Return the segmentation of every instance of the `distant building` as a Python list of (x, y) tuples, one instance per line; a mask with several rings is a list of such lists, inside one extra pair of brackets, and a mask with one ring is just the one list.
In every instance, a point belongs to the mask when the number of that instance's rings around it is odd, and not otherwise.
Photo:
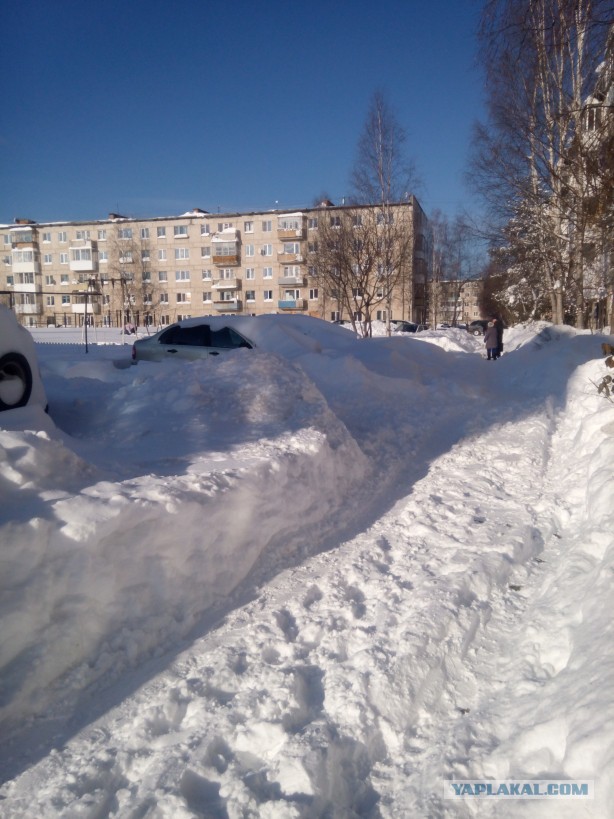
[[(120, 326), (127, 323), (162, 326), (187, 317), (221, 314), (303, 313), (331, 320), (338, 311), (324, 300), (309, 260), (316, 246), (321, 208), (283, 211), (213, 214), (197, 208), (180, 216), (139, 219), (112, 213), (105, 220), (41, 223), (17, 218), (14, 224), (1, 226), (0, 300), (10, 305), (26, 326), (81, 326), (85, 320), (95, 326)], [(395, 212), (403, 211), (412, 232), (412, 252), (403, 293), (392, 298), (392, 317), (425, 321), (430, 248), (428, 219), (413, 196), (407, 201), (394, 206)], [(326, 205), (327, 215), (341, 212), (346, 206)], [(387, 319), (386, 305), (373, 318)]]
[(483, 289), (483, 280), (443, 280), (431, 282), (429, 296), (429, 322), (433, 327), (440, 323), (456, 324), (461, 323), (468, 323), (476, 319), (482, 318), (480, 307), (480, 301)]

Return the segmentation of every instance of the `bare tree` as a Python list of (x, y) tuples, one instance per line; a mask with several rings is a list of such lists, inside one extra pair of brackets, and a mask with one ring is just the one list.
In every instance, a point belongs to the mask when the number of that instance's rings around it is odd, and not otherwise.
[(128, 323), (143, 324), (153, 323), (159, 298), (158, 287), (151, 279), (151, 249), (148, 237), (142, 233), (135, 224), (127, 224), (119, 222), (108, 240), (108, 261), (106, 274), (103, 279), (103, 284), (107, 298), (107, 307), (112, 323), (122, 326)]
[(376, 92), (371, 101), (363, 131), (358, 141), (357, 154), (351, 174), (352, 191), (349, 206), (329, 212), (330, 203), (319, 213), (318, 250), (313, 260), (318, 279), (325, 295), (336, 299), (342, 311), (346, 309), (353, 323), (360, 322), (363, 335), (370, 335), (374, 308), (379, 305), (385, 306), (389, 332), (394, 293), (400, 291), (405, 299), (411, 302), (411, 280), (413, 245), (413, 231), (411, 186), (416, 181), (412, 166), (406, 162), (403, 152), (406, 135), (381, 92)]
[(589, 201), (593, 195), (587, 167), (587, 155), (583, 121), (586, 101), (596, 80), (596, 69), (604, 54), (607, 3), (600, 0), (489, 0), (485, 7), (482, 24), (482, 58), (486, 72), (489, 124), (477, 127), (473, 168), (473, 183), (485, 197), (502, 224), (518, 216), (518, 211), (532, 212), (541, 230), (531, 238), (550, 299), (553, 321), (563, 323), (566, 311), (574, 310), (578, 326), (583, 326), (583, 310), (586, 236), (589, 225)]

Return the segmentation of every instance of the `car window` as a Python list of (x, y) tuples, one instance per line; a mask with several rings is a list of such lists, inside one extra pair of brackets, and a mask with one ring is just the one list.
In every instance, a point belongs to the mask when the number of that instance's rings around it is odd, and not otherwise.
[(238, 333), (234, 329), (227, 327), (211, 332), (211, 346), (225, 348), (246, 347), (251, 348), (251, 345)]
[(175, 326), (171, 327), (160, 336), (160, 344), (183, 346), (211, 346), (211, 331), (209, 325), (203, 324), (187, 327)]

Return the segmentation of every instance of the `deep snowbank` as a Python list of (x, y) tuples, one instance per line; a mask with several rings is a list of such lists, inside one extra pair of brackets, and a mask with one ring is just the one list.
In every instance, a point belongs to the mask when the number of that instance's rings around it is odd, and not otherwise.
[[(215, 364), (125, 366), (127, 352), (95, 347), (87, 361), (77, 349), (39, 348), (53, 419), (18, 411), (1, 419), (2, 507), (0, 542), (10, 580), (1, 575), (3, 629), (0, 634), (5, 730), (29, 716), (5, 747), (2, 810), (9, 817), (70, 815), (250, 817), (516, 815), (518, 804), (443, 803), (442, 779), (479, 777), (589, 778), (597, 781), (593, 803), (555, 804), (558, 816), (606, 817), (613, 799), (614, 748), (607, 728), (614, 719), (612, 630), (610, 608), (614, 528), (612, 496), (614, 406), (596, 394), (602, 338), (541, 326), (506, 333), (506, 354), (497, 364), (482, 361), (480, 342), (457, 330), (358, 342), (295, 338), (283, 351), (243, 351)], [(202, 636), (177, 656), (175, 643), (194, 626)], [(94, 723), (91, 696), (104, 694), (105, 712)], [(552, 816), (553, 804), (531, 802), (531, 816)], [(221, 605), (227, 616), (213, 629), (204, 617)], [(122, 685), (125, 669), (136, 668), (129, 694)], [(145, 659), (168, 650), (154, 673)], [(256, 595), (245, 603), (241, 581)]]

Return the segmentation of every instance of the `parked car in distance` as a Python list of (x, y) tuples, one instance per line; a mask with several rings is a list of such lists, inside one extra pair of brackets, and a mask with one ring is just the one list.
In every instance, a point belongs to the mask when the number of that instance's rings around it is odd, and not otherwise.
[(488, 320), (474, 320), (468, 324), (466, 328), (468, 332), (476, 336), (484, 335), (485, 332), (488, 325)]
[(40, 375), (34, 340), (26, 328), (21, 326), (14, 314), (6, 306), (0, 305), (0, 411), (15, 409), (29, 405), (37, 404), (46, 410), (47, 406), (46, 394)]
[(193, 360), (209, 356), (214, 356), (241, 348), (254, 348), (254, 344), (235, 329), (228, 325), (233, 321), (220, 323), (220, 319), (216, 317), (211, 320), (206, 317), (199, 321), (189, 320), (185, 322), (173, 324), (151, 336), (135, 341), (132, 348), (132, 359), (135, 363), (140, 360), (157, 361), (174, 358)]
[(414, 333), (418, 331), (418, 326), (416, 323), (406, 320), (391, 320), (390, 322), (392, 329), (396, 332), (409, 332)]

